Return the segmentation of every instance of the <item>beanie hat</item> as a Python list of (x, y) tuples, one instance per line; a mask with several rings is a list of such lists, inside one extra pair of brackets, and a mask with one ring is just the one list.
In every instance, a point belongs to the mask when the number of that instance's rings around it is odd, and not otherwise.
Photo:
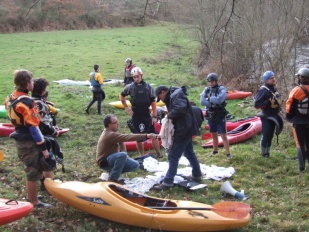
[(266, 71), (263, 75), (262, 78), (264, 82), (268, 80), (270, 77), (275, 76), (274, 72), (270, 71)]

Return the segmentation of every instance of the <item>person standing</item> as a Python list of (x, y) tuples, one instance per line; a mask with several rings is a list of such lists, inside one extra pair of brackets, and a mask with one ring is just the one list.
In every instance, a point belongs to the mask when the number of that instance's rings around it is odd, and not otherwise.
[[(19, 159), (23, 161), (25, 167), (26, 177), (27, 179), (26, 184), (28, 192), (28, 197), (31, 202), (36, 208), (41, 207), (49, 208), (51, 205), (38, 200), (37, 187), (37, 181), (42, 178), (43, 171), (40, 165), (39, 159), (43, 156), (45, 159), (49, 159), (49, 154), (46, 148), (46, 143), (42, 134), (39, 128), (40, 122), (40, 118), (35, 101), (28, 95), (28, 92), (33, 90), (33, 84), (32, 73), (27, 70), (15, 70), (14, 75), (15, 91), (5, 99), (5, 105), (8, 117), (15, 128), (15, 131), (9, 136), (15, 139)], [(53, 177), (51, 172), (49, 176), (47, 173), (46, 177)]]
[(97, 101), (97, 107), (98, 115), (102, 115), (101, 110), (101, 104), (102, 102), (105, 98), (105, 93), (101, 86), (103, 85), (103, 78), (101, 74), (99, 72), (99, 65), (95, 64), (94, 67), (94, 71), (89, 74), (89, 79), (91, 83), (92, 88), (93, 96), (92, 100), (88, 103), (88, 105), (85, 110), (87, 114), (89, 114), (89, 110), (92, 105)]
[(218, 133), (221, 136), (226, 154), (227, 158), (231, 160), (231, 156), (229, 146), (229, 142), (227, 138), (226, 121), (226, 108), (225, 110), (226, 102), (227, 92), (225, 87), (218, 84), (218, 75), (215, 73), (210, 73), (207, 77), (208, 87), (205, 88), (201, 95), (200, 99), (200, 103), (204, 106), (206, 106), (206, 115), (205, 117), (208, 121), (209, 129), (213, 139), (213, 150), (210, 155), (210, 157), (218, 153)]
[(123, 85), (125, 86), (130, 84), (134, 82), (134, 80), (132, 76), (131, 77), (131, 72), (134, 67), (135, 69), (135, 65), (131, 63), (133, 62), (131, 58), (127, 58), (125, 61), (126, 65), (125, 64), (124, 75), (124, 80)]
[[(131, 75), (134, 77), (134, 82), (126, 86), (121, 93), (120, 99), (128, 115), (132, 116), (131, 120), (128, 121), (128, 125), (132, 133), (157, 133), (153, 124), (157, 123), (157, 109), (155, 99), (155, 95), (153, 87), (144, 81), (142, 75), (142, 71), (138, 66), (132, 69)], [(157, 138), (152, 138), (152, 144), (158, 158), (162, 158), (162, 155), (160, 151), (160, 146)], [(141, 141), (137, 141), (137, 146), (140, 156), (146, 155), (145, 153), (143, 144), (144, 140), (139, 140)], [(126, 95), (131, 97), (130, 101), (133, 108), (128, 107), (126, 100)], [(151, 115), (149, 109), (150, 105), (152, 110), (152, 117)]]
[(287, 100), (286, 105), (286, 116), (287, 120), (293, 124), (293, 129), (295, 129), (296, 134), (296, 138), (298, 141), (300, 149), (300, 152), (297, 152), (299, 164), (299, 170), (302, 171), (305, 169), (305, 159), (308, 159), (309, 164), (309, 154), (308, 150), (309, 146), (309, 68), (301, 68), (296, 74), (298, 78), (299, 86), (292, 89)]
[(193, 145), (192, 136), (200, 134), (198, 126), (195, 118), (193, 112), (191, 105), (187, 97), (187, 92), (185, 87), (178, 88), (174, 87), (167, 88), (166, 86), (162, 85), (156, 88), (155, 93), (157, 97), (157, 102), (162, 101), (166, 104), (167, 109), (168, 113), (167, 112), (166, 118), (171, 120), (174, 127), (173, 143), (168, 153), (168, 157), (169, 167), (167, 172), (161, 184), (153, 187), (152, 189), (157, 191), (169, 189), (173, 187), (174, 178), (177, 172), (179, 161), (183, 153), (188, 160), (192, 168), (192, 179), (196, 181), (201, 181), (202, 175), (199, 161), (193, 149)]
[(282, 102), (281, 97), (277, 90), (275, 86), (276, 82), (275, 75), (273, 71), (267, 71), (262, 75), (263, 85), (259, 89), (256, 95), (254, 103), (254, 107), (257, 109), (261, 109), (261, 112), (256, 115), (261, 118), (262, 126), (262, 135), (260, 143), (260, 148), (262, 157), (270, 158), (270, 149), (275, 131), (276, 126), (280, 125), (282, 130), (283, 124), (283, 120), (279, 114), (281, 107)]
[(129, 157), (126, 151), (124, 142), (129, 141), (133, 141), (151, 138), (155, 138), (157, 136), (154, 134), (122, 134), (117, 132), (119, 127), (119, 122), (116, 116), (112, 114), (107, 114), (103, 121), (105, 129), (103, 131), (98, 141), (96, 153), (96, 161), (99, 166), (103, 169), (109, 171), (109, 177), (108, 181), (110, 181), (122, 184), (121, 180), (119, 180), (121, 173), (135, 171), (139, 166), (139, 162)]

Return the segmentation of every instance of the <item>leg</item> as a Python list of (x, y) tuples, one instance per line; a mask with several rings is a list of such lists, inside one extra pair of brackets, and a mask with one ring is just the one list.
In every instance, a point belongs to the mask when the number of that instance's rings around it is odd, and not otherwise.
[(179, 160), (187, 145), (189, 141), (182, 141), (180, 142), (174, 142), (171, 149), (170, 149), (168, 157), (169, 165), (168, 171), (167, 172), (165, 176), (163, 181), (163, 185), (169, 186), (173, 186), (174, 178), (177, 173), (177, 171)]
[(213, 151), (216, 152), (218, 151), (218, 132), (212, 132), (211, 135), (212, 135), (213, 143)]
[(115, 181), (117, 181), (123, 171), (127, 158), (128, 157), (126, 152), (117, 152), (119, 153), (115, 153), (108, 156), (107, 159), (108, 165), (110, 169), (110, 173), (109, 178)]
[(31, 181), (27, 180), (26, 183), (26, 185), (28, 193), (28, 197), (32, 204), (35, 205), (39, 204), (39, 201), (37, 195), (37, 181)]
[(271, 144), (275, 129), (275, 123), (271, 121), (266, 118), (261, 118), (262, 124), (262, 135), (260, 144), (261, 154), (264, 157), (269, 157), (269, 152), (271, 145)]
[(227, 138), (227, 134), (224, 133), (223, 135), (223, 133), (220, 135), (223, 141), (224, 146), (226, 153), (226, 155), (230, 154), (229, 143), (229, 142)]
[(98, 102), (97, 103), (97, 110), (99, 115), (102, 115), (101, 110), (101, 104), (103, 99), (103, 95), (100, 91), (99, 93), (96, 93), (96, 97)]
[(188, 139), (190, 140), (187, 144), (186, 149), (185, 147), (184, 155), (188, 160), (192, 168), (192, 177), (201, 177), (202, 175), (200, 167), (200, 164), (193, 149), (193, 145), (192, 138)]
[(144, 142), (137, 141), (136, 144), (138, 151), (140, 155), (141, 156), (145, 155), (144, 150), (144, 145), (143, 144)]
[(139, 168), (139, 162), (133, 159), (128, 157), (125, 163), (125, 165), (123, 169), (122, 173), (129, 172), (131, 172)]
[(93, 98), (92, 99), (88, 104), (85, 110), (89, 115), (89, 110), (91, 106), (95, 103), (96, 99), (96, 96), (94, 92), (92, 92), (93, 94)]
[(162, 158), (164, 156), (161, 155), (160, 146), (158, 140), (159, 139), (152, 139), (152, 143), (153, 147), (155, 150), (158, 158)]

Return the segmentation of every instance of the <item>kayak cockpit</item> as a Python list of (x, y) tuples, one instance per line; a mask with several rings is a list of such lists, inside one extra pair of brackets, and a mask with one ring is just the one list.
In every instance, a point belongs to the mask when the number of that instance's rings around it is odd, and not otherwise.
[(161, 208), (168, 207), (177, 207), (176, 203), (172, 201), (167, 199), (163, 199), (152, 197), (136, 192), (129, 190), (118, 185), (114, 185), (112, 184), (108, 186), (113, 192), (131, 202), (135, 204), (137, 204), (144, 207), (154, 208), (155, 207), (163, 207)]

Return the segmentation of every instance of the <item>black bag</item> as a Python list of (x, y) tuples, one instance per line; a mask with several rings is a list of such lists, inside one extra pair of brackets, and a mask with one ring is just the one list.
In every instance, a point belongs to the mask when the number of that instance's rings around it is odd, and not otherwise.
[(56, 162), (53, 154), (51, 152), (49, 155), (49, 158), (45, 159), (46, 158), (42, 155), (40, 156), (39, 161), (39, 168), (43, 171), (50, 172), (56, 169)]

